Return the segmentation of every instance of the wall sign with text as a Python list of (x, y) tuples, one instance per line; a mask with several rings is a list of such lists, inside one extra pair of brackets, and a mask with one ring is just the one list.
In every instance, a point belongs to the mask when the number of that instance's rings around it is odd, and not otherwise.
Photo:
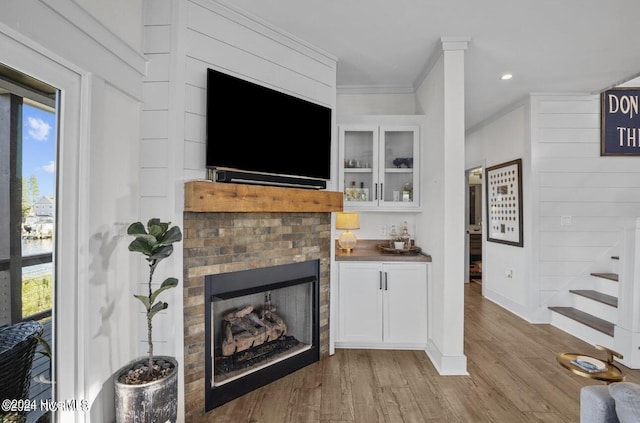
[(614, 88), (601, 93), (601, 155), (640, 155), (640, 118), (639, 114), (640, 92), (640, 88)]

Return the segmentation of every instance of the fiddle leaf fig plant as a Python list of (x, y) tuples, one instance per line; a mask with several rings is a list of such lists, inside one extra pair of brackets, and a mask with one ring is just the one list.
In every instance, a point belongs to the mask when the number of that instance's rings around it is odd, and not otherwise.
[(153, 290), (153, 275), (159, 263), (173, 253), (173, 244), (182, 240), (182, 233), (178, 226), (170, 227), (170, 222), (163, 222), (157, 218), (153, 218), (148, 221), (146, 228), (141, 222), (132, 223), (127, 230), (127, 234), (136, 237), (128, 246), (129, 251), (142, 253), (149, 264), (148, 293), (135, 295), (133, 296), (141, 301), (146, 310), (148, 349), (148, 379), (153, 378), (153, 363), (152, 320), (157, 313), (168, 308), (168, 303), (161, 301), (156, 301), (159, 294), (178, 285), (178, 279), (171, 277), (165, 279), (157, 289)]

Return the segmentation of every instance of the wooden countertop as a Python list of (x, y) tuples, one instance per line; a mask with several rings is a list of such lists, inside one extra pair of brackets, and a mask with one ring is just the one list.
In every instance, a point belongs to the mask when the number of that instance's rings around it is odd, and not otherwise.
[(336, 243), (336, 261), (374, 261), (397, 262), (431, 262), (431, 257), (423, 252), (416, 254), (405, 254), (385, 253), (378, 248), (378, 245), (389, 241), (386, 240), (358, 240), (355, 248), (350, 252), (343, 251)]

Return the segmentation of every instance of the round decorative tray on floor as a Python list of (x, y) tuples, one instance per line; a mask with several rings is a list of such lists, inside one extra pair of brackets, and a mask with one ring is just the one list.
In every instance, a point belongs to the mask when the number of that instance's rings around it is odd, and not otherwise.
[(421, 248), (416, 246), (412, 246), (408, 248), (398, 249), (388, 247), (378, 243), (378, 247), (382, 252), (392, 254), (402, 254), (413, 255), (418, 254), (421, 252)]

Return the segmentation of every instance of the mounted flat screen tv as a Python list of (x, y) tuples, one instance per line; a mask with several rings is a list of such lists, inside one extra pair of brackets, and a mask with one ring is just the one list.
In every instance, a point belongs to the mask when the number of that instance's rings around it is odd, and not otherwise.
[(323, 180), (330, 180), (331, 146), (331, 109), (321, 105), (247, 81), (213, 69), (208, 69), (206, 94), (206, 165), (208, 169), (232, 170), (262, 174)]

